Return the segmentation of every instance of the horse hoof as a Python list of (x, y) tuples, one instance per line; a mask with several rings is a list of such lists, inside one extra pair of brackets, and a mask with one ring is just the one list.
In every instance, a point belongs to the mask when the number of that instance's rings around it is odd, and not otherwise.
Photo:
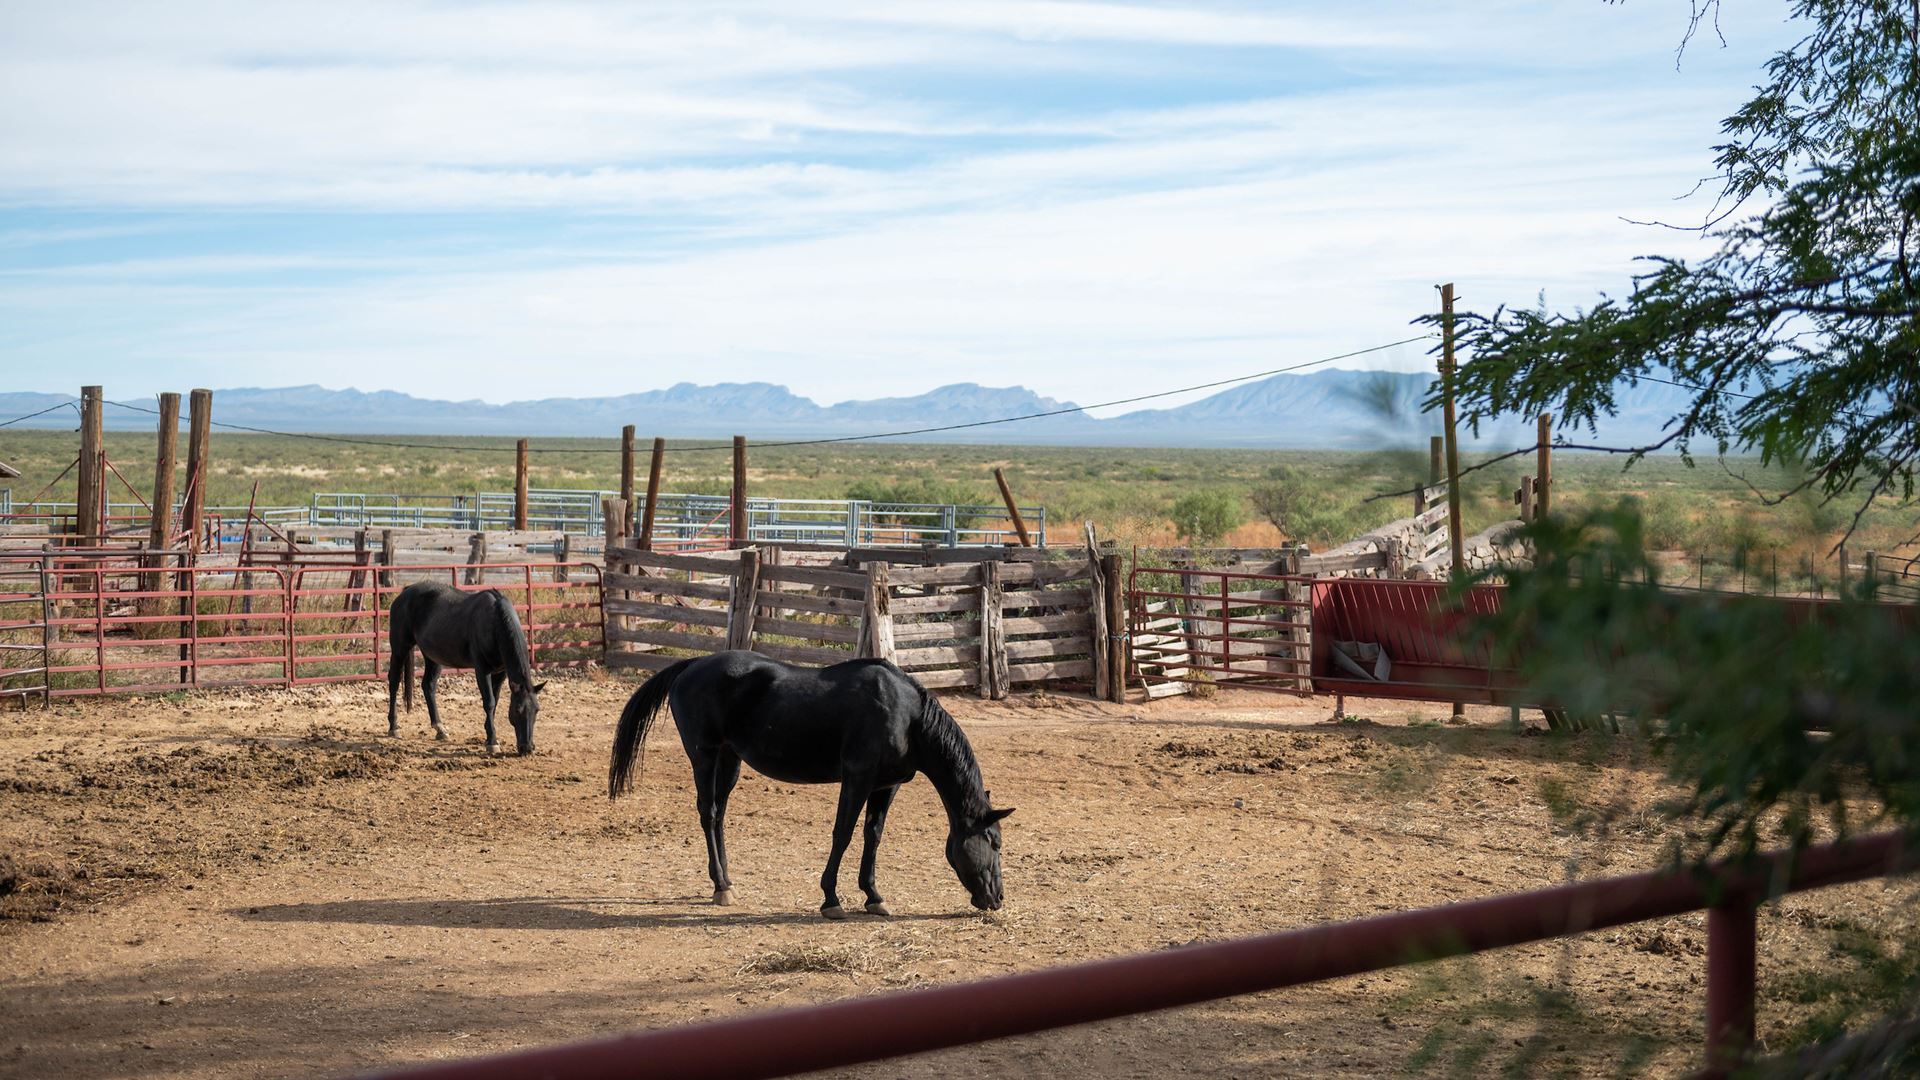
[(716, 889), (713, 895), (713, 903), (717, 906), (731, 906), (735, 900), (731, 888)]
[(448, 741), (448, 734), (441, 728), (434, 728), (434, 736), (437, 741)]
[(836, 904), (829, 906), (823, 906), (821, 909), (821, 915), (827, 919), (836, 921), (847, 919), (847, 913), (841, 905)]
[(882, 916), (891, 916), (892, 912), (883, 901), (872, 901), (865, 904), (865, 911), (871, 915)]
[(495, 756), (498, 752), (498, 743), (488, 743), (486, 747), (486, 752), (488, 756)]

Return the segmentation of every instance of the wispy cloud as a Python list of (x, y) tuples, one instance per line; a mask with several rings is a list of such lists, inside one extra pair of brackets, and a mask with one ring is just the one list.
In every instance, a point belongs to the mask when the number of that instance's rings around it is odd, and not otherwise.
[[(1118, 381), (1155, 387), (1396, 338), (1448, 277), (1474, 302), (1529, 301), (1540, 287), (1573, 302), (1624, 280), (1636, 252), (1685, 244), (1623, 225), (1618, 217), (1664, 214), (1701, 171), (1717, 125), (1781, 35), (1777, 10), (1742, 9), (1728, 52), (1704, 51), (1674, 72), (1672, 13), (1595, 4), (1544, 13), (1527, 4), (1449, 13), (1424, 4), (1282, 10), (1211, 5), (977, 2), (931, 5), (357, 3), (67, 5), (12, 11), (0, 51), (0, 352), (14, 388), (62, 388), (82, 370), (136, 384), (336, 381), (493, 398), (642, 389), (684, 379), (772, 379), (824, 400), (921, 391), (939, 381), (1021, 382), (1054, 396), (1088, 399)], [(1424, 364), (1411, 346), (1387, 363)]]

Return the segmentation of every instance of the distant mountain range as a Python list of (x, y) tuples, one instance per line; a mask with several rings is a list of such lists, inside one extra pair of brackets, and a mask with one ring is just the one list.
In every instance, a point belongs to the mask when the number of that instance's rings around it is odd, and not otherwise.
[[(503, 404), (427, 399), (390, 391), (333, 390), (318, 386), (216, 390), (214, 421), (286, 431), (335, 434), (543, 436), (616, 436), (622, 424), (635, 424), (644, 437), (719, 437), (742, 433), (755, 439), (841, 437), (963, 424), (1072, 409), (1073, 404), (1045, 397), (1023, 387), (945, 386), (917, 396), (845, 402), (825, 407), (773, 383), (681, 384), (666, 389), (613, 397), (544, 399)], [(913, 435), (904, 441), (1064, 445), (1350, 449), (1413, 445), (1438, 432), (1438, 418), (1420, 412), (1429, 375), (1333, 369), (1304, 374), (1282, 374), (1228, 389), (1190, 404), (1099, 419), (1075, 412), (1001, 424)], [(1692, 396), (1684, 390), (1646, 383), (1620, 393), (1621, 414), (1600, 429), (1599, 438), (1616, 444), (1650, 442)], [(78, 398), (60, 394), (0, 392), (0, 421)], [(1525, 445), (1535, 438), (1531, 423), (1516, 422), (1483, 428), (1473, 443), (1482, 448)], [(108, 405), (104, 422), (112, 430), (151, 430), (153, 415)], [(64, 409), (15, 425), (19, 428), (73, 428), (77, 414)]]

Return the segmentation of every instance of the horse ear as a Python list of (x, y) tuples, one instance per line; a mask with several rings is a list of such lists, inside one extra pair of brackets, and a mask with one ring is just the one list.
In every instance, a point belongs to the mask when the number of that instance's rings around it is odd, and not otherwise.
[(991, 810), (979, 820), (979, 827), (985, 828), (994, 824), (1014, 812), (1014, 808), (1000, 808)]
[(548, 684), (544, 681), (533, 685), (532, 690), (536, 694), (544, 690)]

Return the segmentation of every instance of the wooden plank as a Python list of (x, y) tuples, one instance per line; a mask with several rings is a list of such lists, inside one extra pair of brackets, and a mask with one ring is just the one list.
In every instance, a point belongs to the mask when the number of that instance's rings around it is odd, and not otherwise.
[(787, 619), (765, 617), (756, 619), (756, 633), (844, 643), (858, 645), (860, 638), (860, 629), (858, 625), (813, 623)]
[(845, 589), (857, 595), (864, 595), (867, 584), (866, 574), (847, 570), (800, 566), (768, 566), (762, 568), (761, 579), (833, 587)]
[(931, 585), (948, 585), (975, 584), (979, 579), (979, 567), (984, 560), (964, 563), (925, 567), (897, 566), (892, 568), (890, 579), (894, 584)]
[(1092, 677), (1093, 667), (1091, 660), (1067, 660), (1013, 665), (1008, 668), (1008, 676), (1011, 682), (1046, 681), (1060, 679), (1087, 679)]
[(667, 578), (637, 575), (608, 571), (604, 576), (605, 587), (609, 589), (632, 591), (722, 601), (730, 599), (732, 587), (730, 583), (714, 582), (693, 582)]
[(1087, 610), (1073, 613), (1036, 617), (1005, 618), (1003, 622), (1005, 633), (1010, 636), (1038, 633), (1052, 633), (1064, 631), (1089, 632), (1091, 625), (1091, 615)]
[(1010, 660), (1029, 660), (1068, 656), (1095, 656), (1094, 638), (1088, 634), (1064, 638), (1038, 639), (1006, 642), (1005, 655)]
[(1084, 580), (1091, 580), (1088, 565), (1084, 560), (1033, 564), (1031, 583), (1038, 585), (1054, 584), (1067, 581)]
[(634, 627), (630, 628), (608, 627), (607, 636), (611, 640), (687, 649), (708, 653), (727, 650), (727, 640), (723, 635), (682, 633), (647, 627)]
[(605, 555), (609, 565), (623, 563), (651, 569), (679, 570), (731, 576), (737, 573), (740, 556), (739, 550), (730, 550), (709, 555), (669, 554), (642, 550), (630, 547), (609, 547)]
[(857, 617), (864, 615), (865, 604), (860, 600), (761, 589), (754, 594), (756, 602), (765, 608)]
[(1067, 589), (1025, 590), (1005, 590), (1002, 595), (1002, 610), (1015, 610), (1027, 608), (1054, 608), (1091, 606), (1095, 593), (1093, 586)]
[(1362, 569), (1385, 569), (1387, 562), (1386, 552), (1374, 551), (1342, 555), (1331, 555), (1309, 556), (1302, 560), (1302, 574), (1307, 576)]
[(858, 658), (855, 652), (848, 650), (839, 650), (813, 646), (758, 643), (755, 650), (763, 655), (793, 663), (824, 666), (829, 666)]
[(681, 624), (720, 627), (728, 626), (728, 614), (725, 609), (663, 604), (613, 597), (603, 600), (607, 614), (652, 619)]
[(652, 653), (631, 652), (615, 650), (608, 650), (604, 662), (610, 668), (633, 668), (651, 670), (660, 670), (686, 658)]
[(967, 667), (963, 668), (910, 673), (915, 680), (928, 689), (961, 688), (977, 685), (978, 673), (976, 668)]
[(976, 618), (946, 622), (927, 622), (919, 623), (895, 621), (893, 629), (893, 638), (896, 643), (922, 641), (978, 638), (981, 633), (981, 620)]
[(977, 664), (980, 658), (980, 650), (977, 645), (943, 646), (905, 649), (896, 647), (895, 663), (903, 668), (917, 666), (960, 663)]
[(979, 595), (975, 590), (926, 596), (893, 596), (890, 609), (896, 616), (929, 613), (975, 611), (979, 609)]

